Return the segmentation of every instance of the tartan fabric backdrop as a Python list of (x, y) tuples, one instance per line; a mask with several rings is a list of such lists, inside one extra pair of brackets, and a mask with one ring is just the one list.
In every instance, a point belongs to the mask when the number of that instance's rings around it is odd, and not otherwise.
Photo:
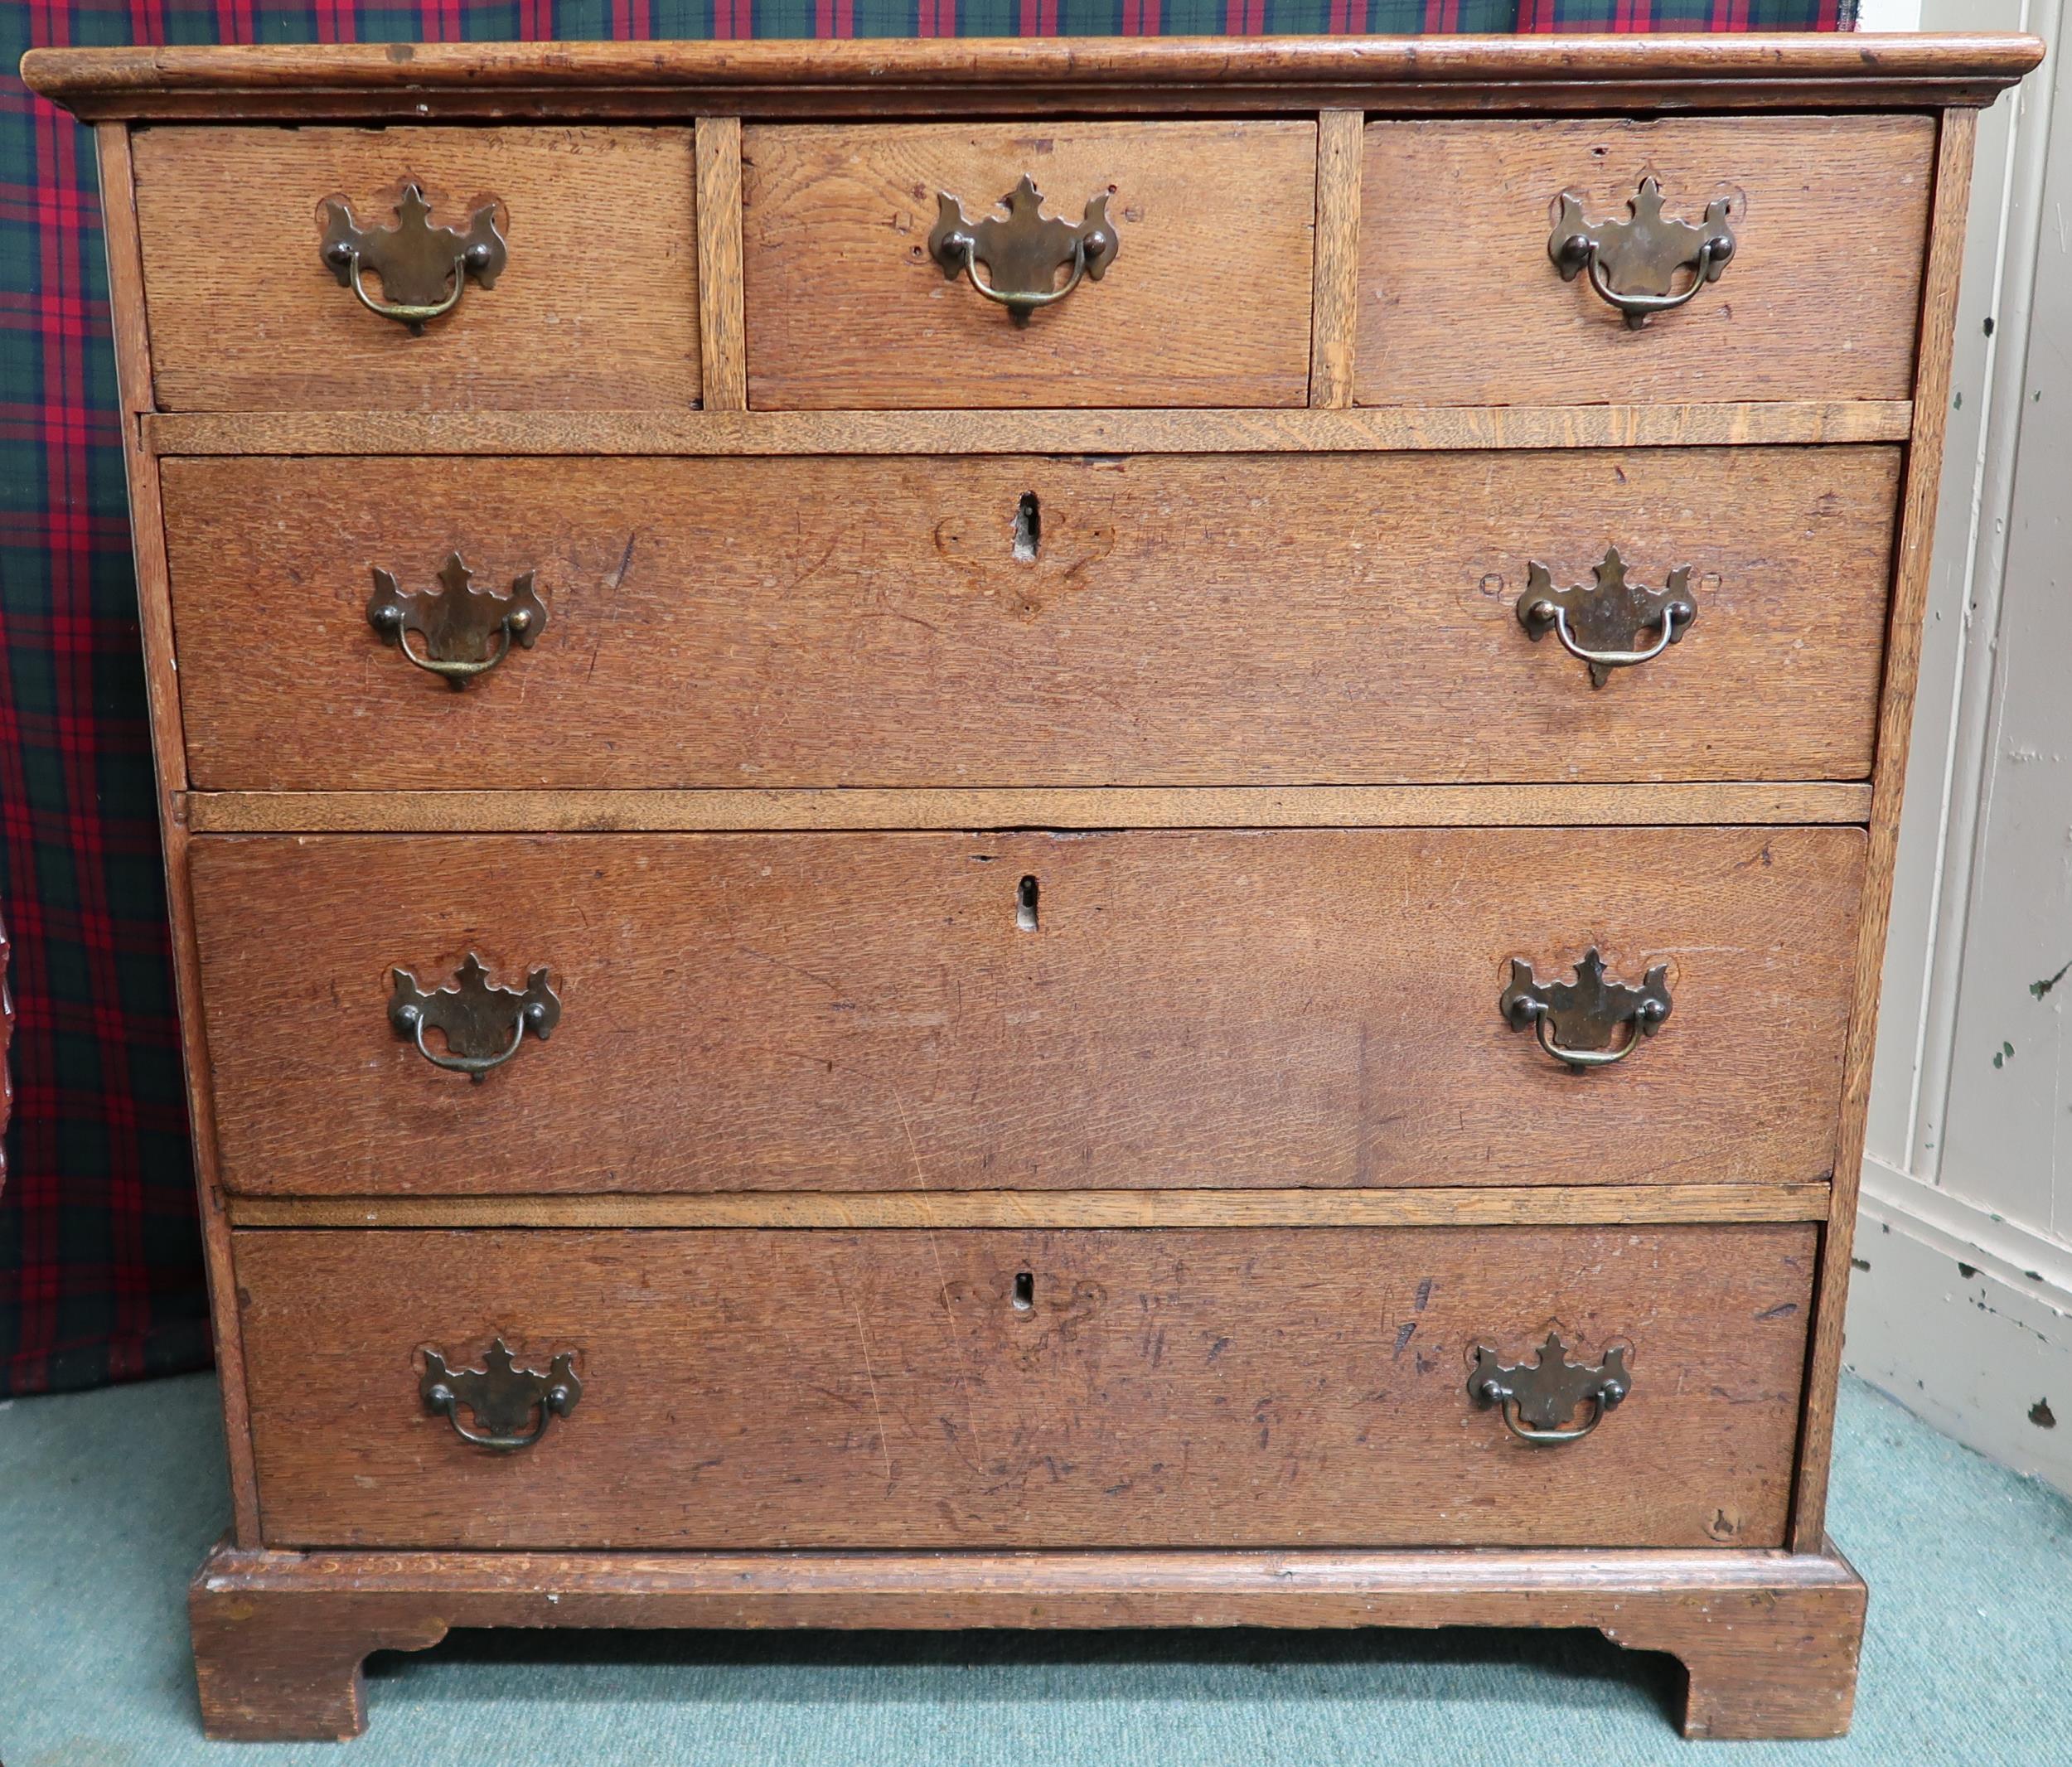
[(165, 922), (92, 149), (85, 130), (24, 90), (13, 73), (25, 49), (49, 45), (684, 37), (1848, 29), (1855, 0), (429, 0), (422, 4), (317, 0), (288, 7), (228, 0), (0, 0), (0, 913), (13, 937), (16, 1096), (0, 1194), (0, 1394), (70, 1388), (206, 1365), (211, 1354)]

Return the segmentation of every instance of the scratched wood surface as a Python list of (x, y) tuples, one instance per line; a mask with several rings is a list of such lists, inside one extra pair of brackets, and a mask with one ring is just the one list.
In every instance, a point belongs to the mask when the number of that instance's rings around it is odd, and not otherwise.
[[(743, 258), (749, 400), (755, 408), (1304, 405), (1308, 395), (1317, 128), (1314, 121), (748, 127), (743, 133)], [(1106, 273), (1020, 327), (962, 280), (947, 281), (926, 249), (942, 191), (957, 196), (969, 220), (979, 224), (1027, 173), (1036, 182), (1046, 215), (1077, 224), (1090, 198), (1106, 191), (1120, 250)]]
[[(1362, 281), (1355, 398), (1366, 404), (1537, 404), (1637, 399), (1905, 398), (1910, 390), (1936, 137), (1934, 117), (1394, 121), (1368, 124), (1359, 238)], [(1729, 196), (1737, 248), (1722, 277), (1687, 306), (1634, 331), (1581, 278), (1564, 283), (1547, 254), (1554, 206), (1564, 190), (1578, 191), (1590, 220), (1621, 218), (1642, 175), (1660, 178), (1666, 213), (1697, 220), (1713, 197)]]
[[(278, 1546), (650, 1547), (1140, 1547), (1305, 1545), (1776, 1546), (1784, 1527), (1816, 1233), (1809, 1225), (1673, 1228), (1126, 1232), (835, 1232), (240, 1233), (237, 1249), (265, 1542)], [(572, 1351), (584, 1388), (574, 1413), (530, 1450), (500, 1456), (462, 1444), (418, 1397), (420, 1349), (470, 1367), (499, 1333), (533, 1367)], [(1525, 1361), (1554, 1328), (1587, 1360), (1626, 1344), (1633, 1392), (1588, 1438), (1555, 1449), (1519, 1444), (1466, 1391), (1477, 1345)]]
[[(1219, 457), (666, 460), (167, 460), (163, 472), (190, 772), (201, 789), (1314, 784), (1401, 782), (1861, 778), (1871, 762), (1900, 451), (1865, 448), (1260, 458), (1234, 470)], [(493, 590), (533, 570), (549, 618), (536, 644), (458, 694), (385, 645), (365, 618), (372, 565), (422, 589), (456, 548)], [(1585, 666), (1523, 629), (1513, 609), (1536, 559), (1562, 585), (1586, 581), (1611, 543), (1645, 583), (1687, 564), (1699, 617), (1679, 645), (1595, 690)], [(257, 634), (293, 653), (293, 668), (253, 666)]]
[[(700, 356), (693, 140), (690, 128), (419, 128), (395, 131), (165, 127), (135, 135), (136, 198), (157, 401), (166, 409), (265, 409), (364, 411), (375, 428), (385, 411), (542, 407), (558, 409), (692, 405), (699, 398)], [(507, 210), (508, 264), (491, 289), (470, 283), (456, 308), (414, 337), (404, 326), (367, 312), (320, 260), (319, 203), (343, 194), (362, 225), (392, 225), (395, 188), (406, 176), (419, 182), (433, 203), (433, 225), (462, 225), (481, 199), (499, 197)]]
[[(282, 1195), (847, 1189), (1219, 1188), (1822, 1181), (1830, 1173), (1863, 840), (1860, 830), (1832, 828), (946, 835), (196, 837), (191, 859), (225, 1182), (234, 1191)], [(386, 1021), (391, 966), (443, 981), (471, 950), (506, 983), (544, 965), (564, 1005), (559, 1026), (479, 1086), (431, 1067)], [(1668, 963), (1675, 1011), (1663, 1031), (1612, 1070), (1577, 1077), (1508, 1027), (1497, 1006), (1513, 956), (1562, 975), (1595, 943), (1618, 976)]]

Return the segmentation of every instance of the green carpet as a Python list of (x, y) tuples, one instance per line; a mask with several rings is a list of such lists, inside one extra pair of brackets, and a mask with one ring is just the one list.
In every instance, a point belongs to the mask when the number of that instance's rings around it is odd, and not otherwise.
[(667, 1634), (463, 1634), (430, 1653), (376, 1657), (370, 1672), (370, 1731), (351, 1745), (210, 1745), (201, 1739), (185, 1639), (184, 1585), (227, 1517), (213, 1381), (194, 1377), (0, 1406), (0, 1760), (7, 1767), (185, 1767), (199, 1763), (334, 1762), (337, 1767), (1629, 1767), (1629, 1764), (2072, 1767), (2072, 1504), (1959, 1448), (1860, 1384), (1844, 1388), (1831, 1527), (1873, 1589), (1856, 1728), (1846, 1741), (1779, 1745), (1682, 1744), (1663, 1716), (1678, 1673), (1668, 1659), (1623, 1653), (1590, 1633)]

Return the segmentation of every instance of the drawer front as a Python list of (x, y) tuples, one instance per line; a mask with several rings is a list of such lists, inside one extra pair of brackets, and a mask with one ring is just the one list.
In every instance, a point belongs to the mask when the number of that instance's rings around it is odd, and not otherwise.
[[(241, 1232), (235, 1251), (264, 1539), (274, 1547), (705, 1547), (1450, 1546), (1776, 1547), (1782, 1542), (1816, 1238), (1809, 1224), (1712, 1227), (1123, 1232)], [(1552, 1331), (1582, 1368), (1621, 1352), (1629, 1392), (1577, 1440), (1527, 1445), (1469, 1393), (1477, 1350), (1528, 1369)], [(540, 1428), (539, 1382), (468, 1381), (500, 1336), (522, 1369), (572, 1376), (573, 1401), (529, 1447), (501, 1453), (460, 1440), (454, 1426), (520, 1440)], [(447, 1363), (456, 1420), (432, 1411), (423, 1393), (427, 1351)], [(1582, 1428), (1596, 1408), (1583, 1400), (1566, 1427)], [(468, 1397), (510, 1406), (485, 1421)]]
[[(692, 138), (689, 128), (243, 128), (177, 126), (145, 129), (135, 137), (136, 196), (157, 402), (170, 411), (238, 409), (368, 410), (690, 407), (698, 402), (700, 358)], [(421, 327), (370, 311), (324, 259), (331, 200), (341, 198), (356, 233), (332, 243), (360, 251), (361, 288), (377, 304), (435, 303), (453, 290), (453, 255), (475, 248), (491, 255), (488, 283), (468, 270), (452, 309)], [(398, 209), (404, 183), (418, 186), (431, 211), (414, 225)], [(485, 209), (502, 245), (492, 244), (476, 220)], [(399, 266), (393, 287), (379, 273), (384, 261)]]
[[(1302, 405), (1307, 399), (1315, 190), (1315, 124), (1270, 121), (751, 127), (743, 133), (746, 347), (751, 405), (772, 409)], [(980, 280), (1007, 287), (1062, 289), (1079, 256), (1092, 267), (1067, 296), (1019, 317), (943, 267), (964, 261), (948, 243), (932, 249), (946, 196), (960, 206), (969, 238), (1002, 261), (979, 265)], [(1112, 262), (1084, 256), (1105, 229), (1113, 238)], [(1006, 203), (1026, 177), (1037, 194)]]
[[(1852, 828), (930, 835), (198, 837), (189, 848), (223, 1178), (232, 1190), (284, 1194), (1337, 1186), (1820, 1181), (1831, 1174), (1863, 838)], [(1595, 946), (1615, 980), (1642, 990), (1660, 965), (1673, 1014), (1611, 1068), (1579, 1076), (1537, 1047), (1537, 1025), (1501, 1007), (1518, 959), (1542, 983), (1561, 983)], [(399, 967), (418, 990), (457, 990), (484, 1019), (457, 1045), (424, 1022), (426, 1050), (511, 1058), (479, 1084), (432, 1064), (396, 1019)], [(554, 1019), (529, 1035), (521, 995)], [(489, 973), (471, 987), (459, 978), (471, 952)]]
[[(162, 472), (190, 774), (202, 789), (1367, 783), (1397, 782), (1862, 778), (1871, 757), (1900, 452), (1878, 447), (1463, 454), (1094, 459), (168, 460)], [(375, 569), (428, 598), (457, 550), (482, 589), (503, 596), (530, 573), (546, 622), (459, 694), (409, 661), (368, 620)], [(1588, 595), (1611, 545), (1629, 583), (1662, 593), (1681, 569), (1696, 619), (1658, 656), (1593, 686), (1592, 670), (1518, 614), (1539, 564), (1551, 588)], [(1656, 645), (1660, 621), (1609, 641)]]
[[(1365, 130), (1355, 396), (1360, 404), (1536, 404), (1910, 397), (1937, 126), (1932, 116), (1388, 122)], [(1566, 191), (1581, 204), (1571, 217), (1600, 236), (1600, 278), (1614, 295), (1688, 288), (1692, 271), (1673, 268), (1665, 285), (1648, 275), (1695, 251), (1711, 204), (1722, 200), (1733, 249), (1722, 272), (1683, 306), (1634, 327), (1594, 288), (1587, 265), (1566, 281), (1549, 252)], [(1602, 231), (1600, 223), (1624, 221), (1646, 177), (1658, 181), (1663, 219), (1689, 222), (1696, 232), (1653, 230), (1641, 241)]]

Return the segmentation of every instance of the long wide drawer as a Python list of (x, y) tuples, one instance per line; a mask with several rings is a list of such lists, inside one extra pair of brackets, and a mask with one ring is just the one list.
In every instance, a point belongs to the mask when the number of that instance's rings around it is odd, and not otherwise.
[[(190, 773), (198, 789), (1250, 784), (1862, 778), (1871, 758), (1900, 453), (1876, 447), (1218, 458), (184, 459), (164, 464), (166, 522)], [(1597, 671), (1563, 645), (1595, 654), (1659, 651), (1647, 662)], [(431, 667), (442, 660), (491, 663), (457, 692)], [(1565, 604), (1565, 632), (1519, 613), (1549, 597)], [(502, 629), (522, 582), (528, 625), (516, 639)], [(380, 627), (407, 600), (419, 631)], [(1672, 589), (1695, 617), (1664, 627)]]
[[(1854, 828), (725, 835), (198, 837), (189, 850), (223, 1181), (234, 1191), (288, 1194), (1593, 1184), (1822, 1180), (1831, 1173), (1864, 840)], [(1581, 1048), (1592, 1034), (1574, 1000), (1541, 1020), (1518, 1007), (1518, 983), (1589, 993), (1593, 949), (1606, 970), (1605, 1043), (1626, 1057), (1581, 1074), (1538, 1046)], [(505, 1057), (477, 1082), (433, 1063)], [(1668, 1015), (1640, 1030), (1650, 993)]]
[[(234, 1245), (264, 1533), (271, 1546), (545, 1547), (777, 1547), (1355, 1545), (1771, 1547), (1782, 1543), (1817, 1235), (1809, 1224), (1645, 1228), (1095, 1232), (240, 1232)], [(1547, 1398), (1535, 1359), (1552, 1333), (1562, 1340), (1546, 1366), (1575, 1365), (1573, 1406)], [(1471, 1371), (1513, 1386), (1511, 1406), (1477, 1404)], [(460, 1430), (517, 1441), (545, 1430), (530, 1446), (499, 1451), (461, 1440)], [(1585, 1431), (1566, 1442), (1523, 1442), (1512, 1428)], [(499, 1339), (518, 1366), (497, 1376)], [(1626, 1391), (1600, 1412), (1607, 1379)]]

